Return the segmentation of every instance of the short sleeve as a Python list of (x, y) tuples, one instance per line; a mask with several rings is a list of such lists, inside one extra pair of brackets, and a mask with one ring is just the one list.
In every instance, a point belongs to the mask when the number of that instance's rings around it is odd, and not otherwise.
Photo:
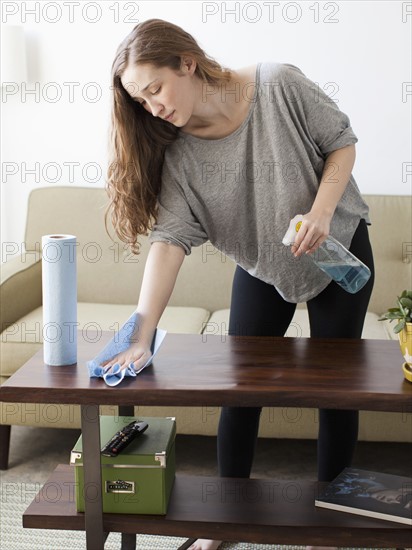
[(326, 155), (337, 149), (356, 143), (358, 139), (351, 128), (349, 117), (338, 108), (337, 104), (320, 89), (319, 85), (308, 79), (298, 67), (290, 64), (283, 64), (280, 73), (284, 96), (286, 97), (291, 108), (300, 119), (301, 123), (306, 126), (308, 132), (322, 153)]
[(158, 241), (165, 242), (181, 246), (185, 250), (185, 254), (190, 255), (192, 246), (199, 246), (208, 240), (208, 236), (190, 208), (184, 192), (182, 179), (184, 173), (182, 165), (182, 158), (172, 153), (171, 154), (166, 150), (162, 172), (162, 177), (161, 190), (158, 199), (158, 217), (149, 238), (150, 243)]

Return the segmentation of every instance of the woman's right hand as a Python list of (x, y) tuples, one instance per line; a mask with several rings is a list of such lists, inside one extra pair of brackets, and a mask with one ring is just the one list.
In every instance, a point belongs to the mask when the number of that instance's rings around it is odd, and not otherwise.
[(181, 247), (162, 242), (154, 242), (151, 246), (147, 257), (142, 284), (140, 289), (139, 300), (136, 310), (139, 318), (139, 328), (137, 333), (129, 334), (131, 344), (126, 350), (100, 365), (106, 367), (108, 371), (112, 371), (112, 367), (116, 364), (120, 365), (121, 370), (126, 369), (132, 362), (135, 370), (141, 369), (147, 362), (152, 355), (150, 348), (156, 328), (172, 293), (178, 272), (185, 257), (185, 250)]
[(104, 362), (100, 365), (104, 368), (108, 368), (106, 372), (111, 372), (111, 368), (116, 364), (120, 364), (120, 370), (124, 370), (132, 363), (134, 368), (136, 371), (143, 367), (149, 359), (152, 354), (149, 346), (146, 346), (139, 343), (131, 344), (130, 347), (123, 352)]

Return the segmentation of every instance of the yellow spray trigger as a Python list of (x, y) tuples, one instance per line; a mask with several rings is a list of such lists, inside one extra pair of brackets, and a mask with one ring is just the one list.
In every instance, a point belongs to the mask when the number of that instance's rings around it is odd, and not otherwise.
[(296, 224), (295, 229), (296, 233), (298, 232), (302, 224), (302, 221), (300, 221)]

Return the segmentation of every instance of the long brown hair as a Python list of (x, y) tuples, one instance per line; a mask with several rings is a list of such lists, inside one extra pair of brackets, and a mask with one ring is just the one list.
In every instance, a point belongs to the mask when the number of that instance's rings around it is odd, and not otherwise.
[(150, 19), (136, 25), (127, 37), (119, 45), (112, 66), (111, 78), (113, 91), (112, 96), (111, 124), (109, 139), (109, 162), (106, 189), (110, 200), (105, 213), (105, 224), (107, 232), (107, 216), (110, 210), (112, 223), (118, 237), (129, 245), (133, 253), (139, 254), (140, 244), (137, 239), (141, 235), (147, 235), (152, 228), (157, 216), (157, 199), (161, 186), (161, 175), (166, 147), (178, 137), (179, 129), (170, 123), (152, 115), (139, 103), (133, 100), (122, 84), (121, 77), (129, 65), (149, 63), (157, 68), (168, 67), (175, 71), (180, 71), (182, 56), (189, 56), (196, 61), (195, 73), (204, 83), (213, 84), (230, 81), (232, 71), (223, 67), (205, 53), (192, 36), (176, 25), (162, 19)]

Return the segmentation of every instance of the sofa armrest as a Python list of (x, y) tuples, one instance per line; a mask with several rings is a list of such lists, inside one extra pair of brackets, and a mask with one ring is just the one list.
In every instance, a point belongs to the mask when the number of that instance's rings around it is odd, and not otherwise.
[(41, 253), (37, 252), (30, 252), (30, 254), (24, 254), (14, 257), (1, 265), (1, 271), (0, 300), (2, 305), (1, 310), (1, 332), (25, 315), (42, 304), (42, 270)]

